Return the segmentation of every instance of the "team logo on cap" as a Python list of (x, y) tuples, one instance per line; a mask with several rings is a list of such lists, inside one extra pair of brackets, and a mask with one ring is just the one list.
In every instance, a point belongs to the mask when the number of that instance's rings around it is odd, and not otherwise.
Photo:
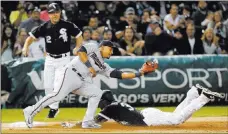
[(50, 7), (54, 7), (56, 10), (56, 5), (55, 7), (56, 3), (52, 3), (48, 6)]

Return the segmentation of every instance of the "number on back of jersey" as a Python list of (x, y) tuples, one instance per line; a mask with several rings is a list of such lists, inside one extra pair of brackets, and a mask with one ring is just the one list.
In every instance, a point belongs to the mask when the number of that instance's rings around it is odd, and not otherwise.
[(120, 103), (121, 106), (126, 108), (130, 111), (134, 111), (134, 108), (128, 104), (126, 103)]

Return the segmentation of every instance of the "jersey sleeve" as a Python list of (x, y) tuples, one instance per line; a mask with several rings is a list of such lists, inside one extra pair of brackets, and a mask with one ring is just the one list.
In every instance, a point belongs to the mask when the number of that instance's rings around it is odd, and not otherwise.
[(82, 33), (80, 29), (73, 23), (70, 23), (70, 30), (69, 28), (71, 35), (72, 36), (73, 36), (77, 38), (81, 35), (82, 35)]
[(106, 67), (101, 73), (100, 71), (101, 74), (106, 76), (109, 77), (110, 77), (110, 73), (115, 70), (115, 69), (111, 67), (106, 63), (104, 63), (105, 68)]
[(30, 32), (29, 31), (29, 35), (35, 39), (40, 38), (38, 37), (43, 37), (46, 35), (44, 33), (45, 29), (44, 24), (41, 24), (41, 25)]

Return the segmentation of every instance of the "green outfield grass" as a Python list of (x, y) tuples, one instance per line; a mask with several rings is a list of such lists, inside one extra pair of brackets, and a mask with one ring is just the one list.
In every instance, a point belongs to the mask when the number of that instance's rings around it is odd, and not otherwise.
[[(83, 117), (85, 113), (86, 108), (60, 108), (60, 112), (56, 118), (54, 119), (48, 119), (46, 118), (49, 109), (45, 109), (43, 110), (35, 116), (34, 120), (37, 121), (52, 121), (50, 122), (59, 121), (75, 121), (82, 120)], [(214, 116), (228, 116), (228, 106), (218, 106), (214, 107), (208, 106), (202, 108), (194, 114), (193, 113), (193, 117), (197, 117)], [(1, 112), (1, 117), (2, 123), (13, 122), (24, 121), (24, 119), (22, 109), (2, 109)], [(174, 107), (155, 107), (165, 111), (172, 111), (176, 108)], [(139, 109), (144, 109), (142, 108), (136, 108)], [(96, 111), (99, 112), (99, 110)]]

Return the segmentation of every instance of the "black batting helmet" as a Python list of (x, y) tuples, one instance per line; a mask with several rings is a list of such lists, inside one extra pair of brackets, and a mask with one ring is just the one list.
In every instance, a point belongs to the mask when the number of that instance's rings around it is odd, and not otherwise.
[(99, 108), (102, 109), (109, 105), (110, 104), (115, 101), (114, 96), (113, 98), (113, 93), (109, 90), (103, 90), (103, 93), (100, 101), (98, 105)]

